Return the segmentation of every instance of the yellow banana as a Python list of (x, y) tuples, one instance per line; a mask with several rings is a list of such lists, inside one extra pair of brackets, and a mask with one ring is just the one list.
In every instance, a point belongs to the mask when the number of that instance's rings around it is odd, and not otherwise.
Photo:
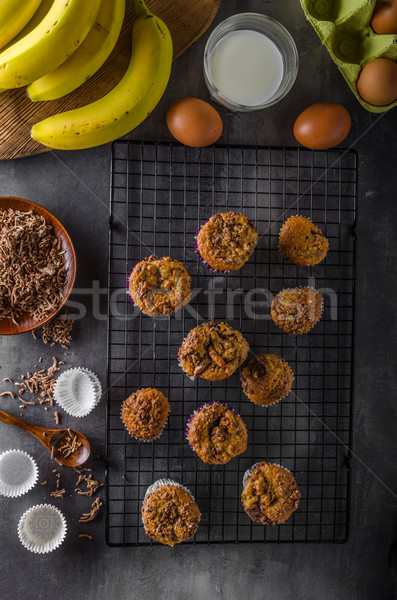
[(12, 39), (5, 47), (0, 50), (3, 52), (28, 34), (35, 29), (44, 18), (46, 16), (54, 2), (54, 0), (42, 0), (38, 8), (32, 17), (24, 28), (19, 32), (17, 36)]
[(149, 12), (142, 0), (133, 0), (136, 16), (132, 36), (132, 56), (125, 75), (116, 87), (104, 97), (86, 106), (52, 116), (34, 125), (31, 132), (31, 137), (47, 147), (59, 149), (79, 149), (97, 146), (111, 141), (126, 134), (140, 124), (154, 109), (164, 92), (169, 79), (172, 61), (172, 40), (168, 28), (161, 20)]
[(102, 0), (100, 8), (93, 27), (77, 50), (62, 64), (58, 68), (30, 84), (27, 89), (28, 95), (32, 101), (43, 101), (57, 99), (69, 93), (84, 83), (101, 67), (112, 51), (119, 37), (125, 13), (125, 0)]
[(34, 30), (4, 51), (0, 53), (0, 89), (21, 88), (56, 68), (70, 56), (82, 42), (94, 24), (100, 5), (100, 0), (54, 0), (52, 7), (44, 18)]
[(0, 0), (0, 48), (2, 48), (16, 36), (25, 26), (32, 17), (39, 6), (41, 0)]

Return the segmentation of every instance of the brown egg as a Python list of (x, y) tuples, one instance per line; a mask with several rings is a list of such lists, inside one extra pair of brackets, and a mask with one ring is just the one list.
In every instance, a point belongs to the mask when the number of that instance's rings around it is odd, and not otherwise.
[(397, 34), (397, 0), (377, 0), (374, 10), (371, 22), (372, 27), (377, 34)]
[(347, 136), (351, 127), (351, 117), (347, 110), (340, 104), (331, 102), (319, 102), (307, 108), (299, 115), (294, 124), (294, 135), (297, 141), (302, 145), (311, 149), (327, 149), (335, 146), (341, 143)]
[(397, 100), (397, 63), (389, 59), (383, 58), (378, 58), (367, 63), (362, 69), (357, 82), (357, 88), (359, 93), (363, 100), (374, 106), (385, 106), (390, 104)]
[(216, 142), (222, 134), (223, 126), (222, 121), (217, 111), (209, 104), (201, 99), (193, 98), (184, 98), (173, 103), (167, 113), (167, 125), (170, 132), (178, 141), (188, 146), (195, 147), (202, 147), (210, 145)]

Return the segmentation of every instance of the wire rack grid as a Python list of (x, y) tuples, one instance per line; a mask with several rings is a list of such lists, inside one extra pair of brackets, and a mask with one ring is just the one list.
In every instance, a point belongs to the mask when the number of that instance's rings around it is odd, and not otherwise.
[[(112, 149), (109, 248), (108, 339), (108, 365), (106, 523), (107, 544), (114, 546), (145, 545), (154, 543), (144, 534), (140, 511), (146, 488), (158, 478), (169, 477), (192, 489), (203, 516), (198, 532), (188, 543), (282, 542), (344, 542), (348, 539), (352, 424), (352, 390), (356, 193), (357, 168), (355, 152), (339, 150), (313, 152), (297, 148), (243, 147), (216, 147), (193, 149), (177, 145), (118, 141)], [(191, 381), (181, 370), (176, 357), (181, 343), (192, 328), (210, 319), (225, 321), (243, 333), (255, 353), (272, 352), (281, 355), (294, 370), (295, 380), (291, 393), (278, 404), (265, 408), (251, 403), (241, 390), (239, 372), (222, 382)], [(189, 306), (167, 318), (151, 318), (142, 314), (130, 301), (125, 286), (133, 265), (151, 254), (183, 260), (193, 278), (194, 292)], [(207, 401), (225, 401), (241, 414), (249, 431), (248, 451), (223, 466), (209, 466), (199, 461), (185, 440), (185, 424), (193, 411)], [(240, 500), (243, 474), (253, 463), (263, 459), (280, 464), (293, 472), (302, 495), (300, 507), (284, 525), (269, 528), (253, 523), (244, 512)], [(239, 272), (219, 273), (209, 271), (198, 260), (193, 243), (198, 228), (215, 212), (231, 210), (248, 215), (260, 234), (258, 245), (249, 262)], [(274, 325), (269, 315), (272, 296), (283, 288), (310, 285), (324, 293), (324, 316), (309, 335), (287, 336)], [(120, 418), (121, 402), (132, 392), (143, 387), (157, 387), (170, 399), (171, 412), (162, 436), (152, 443), (142, 443), (130, 437)], [(307, 216), (323, 230), (331, 245), (326, 259), (317, 267), (299, 267), (285, 262), (278, 251), (278, 233), (283, 222), (294, 213)]]

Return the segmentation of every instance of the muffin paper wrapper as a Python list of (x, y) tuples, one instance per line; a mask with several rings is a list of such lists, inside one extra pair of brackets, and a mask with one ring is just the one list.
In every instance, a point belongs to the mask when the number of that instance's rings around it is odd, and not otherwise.
[(68, 414), (74, 417), (83, 417), (89, 414), (101, 400), (102, 390), (99, 380), (95, 374), (86, 368), (74, 368), (63, 372), (57, 380), (54, 391), (55, 402)]
[[(264, 462), (268, 462), (263, 460), (262, 460), (253, 464), (250, 468), (246, 470), (243, 476), (243, 491), (247, 484), (255, 468), (259, 463)], [(292, 474), (290, 470), (284, 467), (278, 463), (267, 463), (269, 464), (273, 464), (278, 467), (279, 467)]]
[(38, 468), (34, 459), (27, 453), (21, 450), (10, 450), (3, 452), (0, 456), (0, 495), (11, 498), (19, 497), (25, 494), (36, 485), (38, 478)]
[(192, 449), (195, 453), (195, 451), (189, 440), (189, 431), (191, 423), (192, 420), (194, 416), (204, 408), (208, 406), (217, 405), (225, 406), (228, 410), (232, 411), (235, 414), (241, 417), (241, 416), (237, 411), (233, 409), (225, 403), (223, 402), (216, 401), (212, 401), (202, 405), (193, 412), (189, 417), (186, 426), (185, 431), (185, 435), (189, 445)]
[(18, 529), (18, 536), (23, 546), (28, 550), (37, 554), (42, 554), (50, 552), (59, 547), (65, 538), (67, 530), (67, 526), (65, 518), (62, 512), (56, 507), (49, 504), (41, 504), (28, 509), (22, 516), (19, 522)]

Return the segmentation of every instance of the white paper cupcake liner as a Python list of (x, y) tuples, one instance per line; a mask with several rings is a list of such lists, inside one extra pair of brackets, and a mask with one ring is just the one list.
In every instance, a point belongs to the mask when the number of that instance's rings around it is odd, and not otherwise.
[[(248, 481), (257, 465), (262, 462), (268, 462), (264, 460), (255, 463), (248, 469), (245, 472), (243, 476), (243, 489), (244, 489), (248, 482)], [(284, 467), (278, 463), (266, 463), (269, 464), (273, 464), (278, 467), (279, 467), (292, 474), (290, 470)]]
[(100, 401), (102, 393), (101, 385), (96, 375), (86, 368), (72, 368), (62, 373), (56, 382), (54, 390), (54, 397), (56, 404), (60, 406), (66, 413), (74, 417), (83, 417), (89, 414)]
[(19, 522), (18, 529), (18, 536), (23, 546), (28, 550), (37, 554), (42, 554), (50, 552), (59, 547), (63, 541), (66, 535), (67, 527), (65, 518), (61, 511), (53, 505), (47, 504), (41, 504), (28, 509), (22, 516)]
[(30, 455), (21, 450), (9, 450), (4, 452), (0, 456), (0, 495), (11, 498), (15, 498), (21, 496), (31, 490), (37, 482), (38, 478), (38, 468), (36, 463)]

